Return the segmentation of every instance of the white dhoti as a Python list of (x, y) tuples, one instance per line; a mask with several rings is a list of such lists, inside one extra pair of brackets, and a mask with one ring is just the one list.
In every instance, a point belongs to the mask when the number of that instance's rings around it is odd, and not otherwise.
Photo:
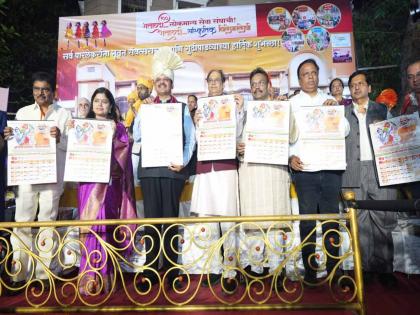
[[(55, 228), (42, 228), (33, 242), (31, 228), (14, 228), (11, 240), (13, 251), (13, 257), (14, 263), (12, 269), (14, 281), (20, 281), (27, 280), (29, 258), (31, 253), (38, 254), (43, 264), (35, 262), (35, 278), (40, 279), (48, 279), (46, 270), (50, 269), (51, 261), (56, 249), (56, 240)], [(18, 191), (18, 195), (16, 199), (16, 205), (15, 222), (33, 222), (37, 216), (38, 221), (55, 221), (57, 217), (60, 197), (63, 192), (63, 183), (57, 184), (20, 185)], [(38, 206), (39, 204), (39, 212), (36, 217)]]
[(267, 232), (254, 230), (250, 231), (247, 231), (246, 234), (242, 234), (241, 243), (241, 251), (240, 256), (242, 269), (250, 265), (252, 271), (261, 274), (264, 268), (268, 268), (270, 273), (274, 273), (285, 258), (286, 246), (289, 233), (281, 230), (275, 230)]
[[(239, 254), (238, 233), (234, 223), (228, 222), (224, 223), (192, 224), (187, 225), (184, 231), (184, 242), (182, 248), (182, 262), (187, 272), (191, 274), (205, 274), (209, 273), (218, 274), (223, 273), (223, 277), (228, 278), (232, 278), (237, 274), (234, 269), (237, 264)], [(191, 215), (203, 217), (210, 216), (239, 216), (238, 201), (238, 175), (236, 170), (218, 171), (213, 171), (195, 176), (191, 205)], [(221, 253), (223, 247), (223, 259)]]

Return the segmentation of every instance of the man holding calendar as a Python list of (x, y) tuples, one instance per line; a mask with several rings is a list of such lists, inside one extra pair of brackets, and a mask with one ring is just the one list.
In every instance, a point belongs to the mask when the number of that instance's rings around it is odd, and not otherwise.
[[(179, 214), (179, 204), (182, 191), (189, 172), (185, 167), (191, 158), (195, 145), (195, 130), (187, 104), (182, 104), (183, 154), (183, 165), (177, 165), (171, 164), (166, 167), (143, 167), (141, 157), (139, 162), (138, 176), (140, 180), (143, 193), (145, 218), (159, 218), (172, 217), (177, 218)], [(179, 103), (171, 93), (174, 85), (174, 71), (182, 66), (182, 59), (168, 47), (163, 47), (154, 55), (152, 68), (154, 87), (157, 95), (154, 99), (150, 98), (144, 100), (144, 104), (151, 103)], [(163, 259), (163, 270), (165, 271), (177, 263), (178, 257), (176, 250), (178, 246), (176, 236), (179, 230), (173, 227), (168, 229), (169, 225), (157, 225), (145, 228), (145, 243), (147, 252), (145, 266), (158, 270), (160, 242), (160, 235), (166, 232), (163, 244), (166, 255)], [(134, 141), (141, 141), (141, 109), (134, 122), (133, 131)], [(166, 277), (168, 286), (171, 287), (176, 284), (175, 280), (178, 274), (178, 270), (174, 269)], [(159, 280), (154, 273), (146, 269), (142, 276), (150, 280), (153, 285)], [(143, 289), (147, 290), (148, 285), (144, 285)], [(171, 244), (173, 237), (175, 241)]]

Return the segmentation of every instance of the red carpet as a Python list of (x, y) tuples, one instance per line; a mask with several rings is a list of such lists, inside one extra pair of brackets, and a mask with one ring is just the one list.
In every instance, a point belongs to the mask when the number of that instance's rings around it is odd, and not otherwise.
[[(365, 299), (368, 315), (372, 315), (417, 314), (420, 309), (420, 275), (413, 275), (409, 276), (401, 273), (395, 273), (398, 280), (398, 287), (389, 289), (382, 286), (379, 282), (375, 281), (366, 286)], [(310, 314), (314, 315), (329, 314), (334, 315), (343, 314), (353, 314), (349, 311), (306, 311), (266, 311), (262, 310), (256, 311), (216, 311), (188, 311), (188, 315), (206, 315), (216, 313), (222, 315), (244, 313), (248, 315), (281, 314), (290, 314), (297, 315)], [(304, 298), (300, 303), (331, 303), (332, 299), (326, 288), (305, 290)], [(1, 315), (7, 312), (6, 308), (21, 307), (25, 307), (29, 306), (23, 293), (16, 296), (0, 296)], [(119, 288), (104, 305), (116, 305), (127, 306), (132, 304), (121, 288)], [(190, 304), (219, 304), (208, 290), (200, 288), (195, 300)], [(279, 301), (278, 297), (274, 297), (269, 300), (273, 304)], [(161, 314), (180, 313), (178, 312), (164, 312), (160, 311), (152, 314)], [(163, 303), (164, 299), (161, 295), (157, 300), (157, 303)], [(58, 306), (52, 301), (45, 304), (48, 306)], [(69, 301), (69, 298), (60, 297), (60, 301)], [(61, 287), (59, 287), (55, 293), (60, 296)], [(240, 292), (229, 298), (239, 298)], [(64, 311), (56, 314), (75, 314)], [(217, 285), (215, 292), (220, 294), (220, 289)], [(184, 294), (184, 298), (190, 296), (190, 294)], [(249, 303), (249, 299), (245, 299), (244, 303)], [(79, 301), (73, 305), (82, 305)], [(151, 300), (149, 296), (144, 300)], [(69, 287), (64, 291), (69, 292)], [(174, 293), (169, 296), (175, 297)], [(53, 313), (44, 313), (47, 314), (55, 314)], [(223, 296), (225, 300), (228, 298)], [(95, 299), (89, 301), (94, 302)]]

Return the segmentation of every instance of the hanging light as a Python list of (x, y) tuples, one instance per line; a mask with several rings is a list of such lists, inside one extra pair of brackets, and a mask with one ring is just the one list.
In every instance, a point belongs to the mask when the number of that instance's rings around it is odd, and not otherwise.
[(420, 18), (420, 0), (411, 0), (410, 5), (410, 16), (411, 16), (414, 23)]

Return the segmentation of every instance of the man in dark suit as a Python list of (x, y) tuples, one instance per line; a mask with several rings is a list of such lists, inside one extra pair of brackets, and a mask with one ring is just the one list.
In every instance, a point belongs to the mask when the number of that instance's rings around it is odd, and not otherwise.
[[(349, 188), (356, 192), (356, 200), (394, 200), (397, 196), (397, 190), (391, 186), (380, 187), (377, 177), (375, 163), (368, 125), (386, 119), (387, 115), (387, 107), (369, 100), (371, 89), (366, 73), (357, 70), (349, 78), (348, 82), (352, 98), (353, 104), (346, 107), (345, 115), (350, 124), (350, 133), (346, 139), (346, 150), (347, 168), (343, 176), (343, 189)], [(386, 286), (396, 286), (396, 279), (393, 275), (393, 242), (391, 233), (397, 222), (395, 212), (372, 211), (364, 209), (358, 211), (359, 236), (361, 245), (362, 264), (366, 281), (371, 281), (372, 277), (377, 275), (381, 283)]]

